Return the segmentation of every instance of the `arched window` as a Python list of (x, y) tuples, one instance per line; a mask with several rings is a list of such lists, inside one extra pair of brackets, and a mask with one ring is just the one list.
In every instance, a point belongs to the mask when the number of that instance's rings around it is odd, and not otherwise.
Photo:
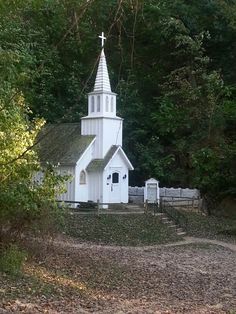
[(106, 97), (106, 112), (110, 111), (109, 110), (109, 99), (107, 95)]
[(111, 99), (111, 112), (113, 112), (113, 108), (114, 110), (113, 106), (114, 107), (113, 101), (114, 103), (113, 98), (112, 96)]
[(84, 170), (83, 169), (80, 173), (80, 184), (86, 184), (86, 174)]
[(97, 112), (100, 112), (100, 96), (97, 96)]
[(95, 108), (94, 100), (94, 96), (92, 96), (91, 101), (91, 112), (94, 112)]
[(112, 183), (119, 183), (119, 173), (116, 172), (112, 174)]

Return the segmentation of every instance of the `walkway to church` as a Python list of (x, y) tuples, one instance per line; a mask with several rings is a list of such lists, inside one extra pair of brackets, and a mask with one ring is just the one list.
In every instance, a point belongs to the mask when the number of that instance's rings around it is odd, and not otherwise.
[[(93, 214), (97, 212), (100, 214), (124, 215), (131, 214), (143, 214), (145, 211), (144, 204), (125, 204), (127, 205), (119, 204), (114, 205), (111, 207), (107, 209), (100, 208), (98, 212), (97, 207), (89, 209), (87, 208), (79, 208), (78, 210), (74, 211), (73, 212), (73, 213), (78, 214), (82, 214), (80, 215), (87, 214)], [(108, 204), (102, 204), (105, 205), (110, 205)]]

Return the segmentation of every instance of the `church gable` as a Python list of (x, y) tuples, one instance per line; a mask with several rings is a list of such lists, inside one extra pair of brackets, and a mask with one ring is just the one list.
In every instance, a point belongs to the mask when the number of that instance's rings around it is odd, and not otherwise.
[(117, 163), (121, 165), (122, 164), (124, 164), (127, 168), (128, 170), (132, 170), (134, 169), (128, 158), (125, 153), (123, 149), (119, 146), (118, 148), (110, 159), (105, 168), (106, 170), (109, 167), (117, 166)]
[(89, 164), (86, 170), (89, 172), (93, 172), (102, 171), (108, 167), (117, 154), (119, 154), (121, 158), (129, 170), (133, 170), (133, 167), (123, 150), (120, 146), (113, 145), (107, 153), (104, 159), (93, 159)]
[(107, 153), (103, 159), (93, 159), (89, 164), (86, 169), (88, 172), (92, 172), (103, 171), (104, 169), (107, 165), (115, 153), (118, 149), (119, 147), (115, 145), (113, 145)]

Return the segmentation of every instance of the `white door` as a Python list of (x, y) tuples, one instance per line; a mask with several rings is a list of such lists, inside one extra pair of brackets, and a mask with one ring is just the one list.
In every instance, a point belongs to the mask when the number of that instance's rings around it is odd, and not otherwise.
[(120, 203), (121, 199), (121, 181), (120, 172), (116, 170), (114, 170), (111, 175), (110, 195), (110, 202), (113, 203)]

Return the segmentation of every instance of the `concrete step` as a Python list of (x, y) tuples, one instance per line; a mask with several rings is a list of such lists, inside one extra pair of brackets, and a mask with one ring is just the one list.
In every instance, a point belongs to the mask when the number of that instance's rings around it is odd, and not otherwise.
[(137, 215), (141, 214), (144, 214), (144, 212), (142, 211), (102, 211), (98, 213), (101, 214), (105, 214), (110, 215), (108, 214), (115, 215), (127, 215), (136, 214), (134, 215), (139, 214)]
[(169, 229), (170, 228), (176, 229), (177, 227), (177, 225), (173, 224), (168, 225)]
[(182, 236), (186, 235), (186, 232), (177, 232), (177, 233), (178, 236)]
[(127, 205), (126, 204), (125, 209), (133, 209), (131, 210), (136, 209), (144, 209), (144, 206), (138, 205)]
[(169, 218), (165, 216), (162, 216), (161, 219), (163, 221), (169, 220)]
[(156, 213), (156, 216), (163, 217), (166, 215), (163, 213), (158, 213), (160, 212)]
[(124, 209), (128, 211), (131, 210), (133, 211), (134, 210), (144, 210), (144, 208), (139, 207), (135, 207), (129, 208), (130, 207)]
[(163, 224), (167, 225), (167, 227), (172, 229), (176, 231), (176, 233), (178, 236), (182, 236), (186, 235), (186, 231), (185, 233), (182, 228), (181, 228), (177, 225), (164, 213), (157, 213), (156, 215), (160, 217), (160, 221), (161, 220)]

